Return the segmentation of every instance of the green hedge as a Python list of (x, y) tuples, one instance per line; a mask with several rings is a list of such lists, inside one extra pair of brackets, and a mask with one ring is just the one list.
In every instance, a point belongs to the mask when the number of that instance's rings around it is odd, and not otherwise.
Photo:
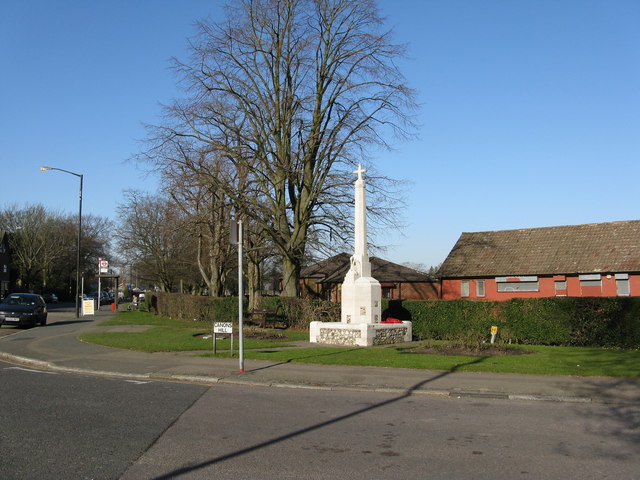
[(463, 300), (447, 301), (439, 300), (403, 302), (403, 306), (411, 312), (414, 336), (420, 339), (429, 339), (482, 341), (490, 338), (490, 328), (493, 324), (499, 327), (498, 339), (502, 342), (519, 343), (524, 344), (640, 348), (640, 298), (594, 297), (584, 298), (570, 297), (554, 298), (518, 299), (502, 302)]
[(275, 309), (282, 315), (287, 325), (294, 328), (301, 329), (307, 329), (311, 321), (323, 321), (327, 322), (340, 320), (340, 304), (315, 298), (275, 297), (262, 297), (261, 302), (261, 308)]
[(159, 292), (154, 292), (147, 295), (147, 301), (148, 309), (154, 313), (166, 317), (189, 321), (208, 322), (237, 322), (238, 314), (238, 297), (228, 297), (216, 298), (204, 296), (199, 296), (187, 294), (179, 294)]
[[(229, 297), (217, 298), (184, 294), (154, 292), (147, 295), (147, 303), (149, 311), (165, 317), (203, 322), (230, 322), (237, 323), (238, 317), (238, 297)], [(293, 328), (304, 329), (308, 328), (310, 322), (315, 320), (324, 321), (340, 321), (340, 304), (317, 299), (305, 299), (282, 297), (261, 297), (260, 308), (276, 310), (285, 324)], [(247, 312), (247, 301), (243, 305), (243, 310)]]

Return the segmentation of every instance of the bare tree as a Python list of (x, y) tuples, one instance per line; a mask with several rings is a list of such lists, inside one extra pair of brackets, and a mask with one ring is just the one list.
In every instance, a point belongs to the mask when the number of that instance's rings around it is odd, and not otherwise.
[(139, 269), (149, 274), (162, 291), (171, 291), (192, 256), (190, 250), (189, 234), (185, 232), (185, 224), (182, 212), (168, 199), (130, 190), (125, 193), (125, 202), (117, 208), (121, 219), (116, 235), (119, 247), (125, 257)]
[(146, 158), (164, 166), (174, 162), (193, 167), (194, 155), (168, 156), (161, 152), (168, 145), (187, 145), (196, 150), (204, 145), (221, 158), (236, 172), (246, 178), (246, 182), (229, 182), (222, 176), (209, 178), (230, 199), (239, 214), (251, 219), (282, 256), (284, 294), (294, 296), (298, 293), (300, 272), (310, 234), (330, 231), (338, 237), (350, 229), (352, 171), (371, 143), (386, 146), (385, 135), (392, 133), (408, 136), (412, 129), (408, 114), (414, 106), (413, 97), (394, 61), (405, 53), (403, 47), (393, 43), (389, 32), (381, 31), (382, 21), (373, 0), (244, 0), (228, 7), (226, 22), (201, 22), (191, 47), (192, 55), (189, 61), (174, 63), (187, 89), (188, 97), (167, 108), (165, 124), (155, 129)]
[(204, 158), (199, 167), (186, 170), (182, 168), (174, 168), (180, 164), (172, 163), (164, 173), (164, 190), (170, 195), (176, 206), (182, 210), (185, 215), (185, 221), (189, 224), (197, 243), (196, 260), (199, 272), (208, 289), (210, 295), (217, 297), (223, 296), (225, 289), (225, 283), (228, 273), (234, 267), (231, 258), (231, 246), (229, 242), (229, 223), (231, 207), (224, 191), (217, 187), (217, 183), (208, 180), (209, 176), (216, 175), (216, 170), (222, 165), (218, 162), (204, 164)]
[[(12, 206), (0, 212), (0, 228), (10, 232), (9, 245), (11, 252), (12, 267), (16, 276), (15, 281), (18, 287), (41, 292), (47, 290), (67, 293), (72, 296), (75, 280), (77, 245), (77, 217), (73, 215), (65, 215), (49, 212), (41, 205), (32, 205), (22, 208)], [(107, 255), (109, 250), (109, 239), (108, 235), (111, 225), (110, 221), (101, 217), (87, 215), (83, 218), (85, 226), (81, 243), (81, 273), (94, 271), (93, 266), (98, 255)]]

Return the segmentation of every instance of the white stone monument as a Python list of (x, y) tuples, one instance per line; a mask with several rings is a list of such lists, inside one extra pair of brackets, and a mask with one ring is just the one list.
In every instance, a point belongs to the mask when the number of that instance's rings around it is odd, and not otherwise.
[(350, 267), (343, 282), (341, 292), (341, 322), (310, 322), (310, 341), (316, 343), (368, 346), (410, 341), (412, 336), (411, 322), (387, 324), (381, 323), (381, 285), (371, 274), (371, 264), (369, 260), (367, 243), (366, 207), (365, 184), (361, 174), (366, 172), (360, 164), (355, 172), (358, 176), (355, 186), (354, 254), (351, 258)]
[(354, 173), (358, 173), (355, 188), (354, 254), (351, 258), (350, 268), (343, 281), (341, 293), (342, 302), (341, 307), (341, 322), (349, 324), (354, 323), (378, 323), (381, 318), (381, 287), (379, 282), (371, 276), (371, 265), (369, 260), (367, 243), (366, 208), (366, 198), (365, 185), (361, 174), (367, 171), (360, 166)]

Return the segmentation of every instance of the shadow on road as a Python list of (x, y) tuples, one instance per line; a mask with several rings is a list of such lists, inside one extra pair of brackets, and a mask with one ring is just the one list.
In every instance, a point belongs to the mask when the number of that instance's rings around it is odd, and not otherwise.
[(160, 476), (154, 477), (154, 480), (163, 480), (170, 479), (214, 465), (218, 463), (244, 455), (291, 439), (296, 437), (354, 417), (389, 405), (400, 401), (409, 397), (416, 391), (425, 385), (450, 375), (462, 367), (480, 363), (486, 360), (486, 357), (480, 357), (468, 362), (460, 364), (455, 367), (450, 371), (444, 372), (434, 377), (422, 381), (409, 388), (402, 394), (398, 396), (382, 402), (359, 409), (353, 412), (301, 429), (286, 434), (248, 447), (243, 449), (220, 456), (204, 462), (187, 467), (176, 469)]
[[(603, 402), (611, 401), (611, 405), (607, 405), (605, 409), (598, 411), (597, 415), (591, 410), (585, 410), (581, 413), (589, 420), (590, 430), (603, 437), (611, 437), (636, 446), (640, 446), (640, 409), (638, 405), (640, 401), (640, 379), (636, 377), (621, 377), (613, 381), (610, 377), (605, 384), (596, 377), (585, 383), (584, 394), (599, 398)], [(626, 392), (625, 396), (630, 404), (620, 404), (620, 392)], [(607, 455), (615, 457), (619, 455), (624, 459), (624, 454), (616, 451), (609, 451)]]
[(66, 325), (84, 323), (89, 323), (93, 321), (93, 319), (88, 320), (82, 319), (71, 319), (69, 320), (58, 321), (51, 323), (49, 323), (46, 328), (50, 328), (58, 326), (62, 326)]

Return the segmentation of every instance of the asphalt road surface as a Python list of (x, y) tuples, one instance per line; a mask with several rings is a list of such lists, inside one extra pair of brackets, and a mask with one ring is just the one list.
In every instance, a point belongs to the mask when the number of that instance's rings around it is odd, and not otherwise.
[(212, 387), (160, 382), (140, 382), (40, 371), (0, 362), (0, 477), (4, 479), (263, 479), (330, 479), (343, 478), (390, 479), (550, 479), (640, 479), (640, 407), (566, 403), (508, 401), (477, 398), (453, 398), (219, 385)]
[(186, 410), (206, 391), (207, 387), (167, 383), (149, 383), (40, 371), (0, 362), (0, 479), (116, 479)]
[[(94, 317), (75, 319), (75, 304), (71, 303), (60, 303), (58, 304), (47, 304), (48, 315), (47, 316), (47, 325), (63, 323), (71, 321), (70, 320), (75, 322), (82, 321), (91, 321)], [(21, 332), (25, 330), (14, 325), (3, 324), (0, 328), (0, 338)], [(109, 307), (104, 305), (100, 308), (104, 311), (111, 307)], [(46, 327), (34, 327), (37, 328), (47, 328)], [(124, 308), (121, 304), (120, 309)]]

